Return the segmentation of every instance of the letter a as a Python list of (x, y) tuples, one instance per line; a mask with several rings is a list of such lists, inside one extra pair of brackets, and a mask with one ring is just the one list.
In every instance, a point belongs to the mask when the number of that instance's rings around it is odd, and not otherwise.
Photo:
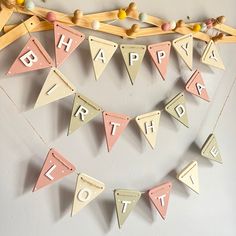
[(100, 38), (89, 36), (89, 41), (91, 56), (92, 58), (94, 71), (95, 75), (95, 79), (98, 80), (108, 64), (113, 55), (116, 50), (118, 46), (117, 44), (111, 41), (105, 40), (104, 40)]
[(174, 40), (173, 41), (173, 46), (177, 52), (189, 68), (191, 70), (192, 70), (193, 54), (193, 38), (192, 34), (188, 34), (190, 35), (185, 35)]
[(188, 127), (188, 120), (187, 113), (185, 105), (185, 98), (183, 93), (180, 93), (174, 97), (171, 101), (166, 104), (165, 109), (167, 112), (180, 122), (187, 127)]
[(116, 207), (116, 212), (118, 221), (118, 225), (120, 229), (124, 223), (133, 209), (134, 209), (141, 196), (141, 192), (137, 191), (130, 190), (124, 189), (117, 189), (115, 190), (114, 191), (114, 195)]
[(27, 72), (46, 68), (54, 66), (54, 62), (40, 43), (35, 37), (30, 37), (30, 38), (27, 43), (18, 56), (7, 73), (7, 75), (13, 75)]
[(177, 179), (184, 183), (186, 185), (190, 188), (197, 193), (199, 193), (199, 187), (198, 170), (198, 163), (195, 161), (193, 161), (185, 167), (177, 176)]
[(159, 43), (150, 45), (148, 46), (148, 50), (151, 57), (163, 80), (167, 79), (166, 78), (167, 72), (167, 67), (169, 62), (169, 58), (171, 46), (171, 42), (168, 41), (168, 42)]
[(166, 217), (167, 210), (169, 201), (169, 197), (172, 186), (171, 182), (168, 182), (156, 187), (155, 187), (148, 191), (148, 193), (149, 197), (159, 213), (164, 220)]
[(73, 164), (72, 164), (68, 161), (59, 153), (54, 149), (50, 149), (48, 153), (46, 158), (39, 176), (37, 181), (33, 190), (33, 192), (40, 189), (41, 188), (53, 183), (62, 178), (70, 174), (75, 171), (75, 168)]
[(191, 77), (187, 83), (185, 87), (187, 91), (209, 102), (209, 99), (205, 84), (202, 78), (201, 74), (199, 70), (196, 70)]
[(54, 35), (55, 51), (56, 63), (56, 67), (59, 67), (71, 54), (84, 40), (85, 39), (85, 35), (78, 31), (73, 29), (72, 28), (61, 23), (55, 21), (54, 24)]
[(113, 146), (125, 129), (128, 124), (130, 120), (131, 119), (127, 116), (122, 114), (118, 114), (109, 112), (103, 112), (103, 118), (105, 129), (107, 146), (108, 152), (110, 152)]

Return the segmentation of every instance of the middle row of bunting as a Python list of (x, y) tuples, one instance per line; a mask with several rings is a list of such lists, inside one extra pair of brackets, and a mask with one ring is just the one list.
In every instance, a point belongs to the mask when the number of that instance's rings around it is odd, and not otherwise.
[[(84, 125), (91, 121), (101, 113), (102, 113), (108, 151), (110, 151), (129, 123), (133, 119), (127, 115), (107, 111), (90, 99), (76, 91), (76, 87), (56, 68), (52, 68), (49, 73), (45, 82), (40, 92), (37, 100), (35, 104), (35, 109), (45, 105), (66, 97), (70, 95), (74, 95), (74, 100), (72, 105), (69, 125), (67, 134), (70, 135)], [(179, 92), (176, 96), (172, 97), (165, 105), (165, 109), (163, 110), (155, 110), (148, 113), (142, 114), (135, 117), (135, 121), (148, 142), (153, 149), (155, 148), (159, 124), (162, 112), (165, 110), (170, 115), (185, 126), (189, 128), (189, 124), (185, 97), (184, 92)], [(209, 99), (205, 85), (199, 70), (196, 70), (191, 76), (185, 86), (187, 91), (206, 101), (209, 101)]]
[[(7, 74), (12, 75), (41, 69), (50, 67), (54, 67), (58, 68), (85, 39), (85, 35), (82, 33), (70, 27), (58, 22), (54, 22), (54, 33), (55, 55), (55, 62), (36, 38), (31, 36), (29, 40), (24, 47), (9, 70)], [(171, 46), (173, 46), (187, 66), (192, 70), (193, 64), (193, 35), (190, 34), (179, 37), (172, 42), (168, 41), (149, 45), (146, 48), (146, 45), (126, 44), (121, 44), (120, 47), (121, 52), (131, 83), (134, 84), (136, 78), (143, 60), (147, 48), (153, 62), (164, 81), (167, 76), (167, 70), (170, 54)], [(118, 48), (118, 44), (107, 40), (92, 36), (88, 38), (96, 81), (100, 78), (105, 69), (115, 52)], [(222, 69), (224, 69), (224, 65), (214, 41), (210, 41), (207, 45), (201, 58), (201, 61), (206, 64)]]

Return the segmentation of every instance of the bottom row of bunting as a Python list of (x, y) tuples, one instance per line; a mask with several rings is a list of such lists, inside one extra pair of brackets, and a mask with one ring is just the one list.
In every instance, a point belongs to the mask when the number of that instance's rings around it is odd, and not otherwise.
[[(75, 166), (72, 164), (55, 149), (50, 149), (48, 153), (39, 176), (34, 188), (33, 192), (53, 183), (58, 180), (70, 174), (76, 170)], [(71, 215), (72, 216), (79, 212), (84, 207), (88, 204), (104, 191), (105, 187), (105, 184), (98, 180), (83, 173), (79, 173), (77, 178)], [(120, 228), (124, 223), (129, 215), (136, 205), (140, 198), (143, 192), (126, 189), (115, 189), (114, 194), (118, 224)], [(164, 220), (166, 217), (170, 194), (172, 186), (172, 182), (167, 182), (152, 188), (147, 192), (150, 200)], [(199, 193), (198, 165), (197, 161), (192, 161), (177, 175), (177, 179), (197, 193)], [(202, 149), (201, 154), (205, 157), (218, 162), (222, 163), (220, 153), (214, 134), (211, 134), (207, 139)]]

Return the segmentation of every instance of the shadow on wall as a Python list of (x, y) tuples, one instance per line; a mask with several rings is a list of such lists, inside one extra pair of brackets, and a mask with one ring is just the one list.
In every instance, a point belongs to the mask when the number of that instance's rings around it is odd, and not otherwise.
[[(100, 212), (98, 213), (101, 214), (101, 217), (97, 217), (97, 214), (96, 217), (98, 219), (99, 219), (101, 225), (102, 225), (104, 232), (104, 233), (108, 233), (110, 230), (114, 221), (115, 208), (115, 204), (113, 200), (111, 199), (100, 199), (102, 200), (98, 200), (96, 204), (98, 209), (99, 206), (100, 210), (99, 208), (96, 212)], [(97, 208), (90, 208), (94, 210)]]
[(28, 193), (31, 192), (37, 180), (41, 170), (41, 165), (42, 165), (40, 158), (35, 158), (35, 156), (29, 159), (31, 160), (24, 161), (20, 163), (19, 168), (19, 172), (16, 176), (17, 180), (16, 189), (16, 196), (18, 197), (20, 196)]

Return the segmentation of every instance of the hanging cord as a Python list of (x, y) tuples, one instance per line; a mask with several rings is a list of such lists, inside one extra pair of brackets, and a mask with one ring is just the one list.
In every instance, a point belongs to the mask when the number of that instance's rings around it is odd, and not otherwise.
[(223, 113), (225, 107), (230, 96), (236, 82), (236, 76), (232, 84), (228, 94), (227, 95), (223, 105), (220, 112), (218, 116), (215, 124), (213, 130), (213, 134), (214, 132), (217, 127), (219, 120)]
[[(20, 17), (20, 20), (23, 24), (27, 31), (29, 36), (31, 37), (32, 36), (26, 24), (25, 25), (25, 21)], [(18, 10), (16, 5), (12, 4), (11, 4), (15, 9), (18, 14), (20, 14), (20, 12)]]
[[(29, 124), (36, 136), (38, 136), (43, 143), (48, 147), (48, 144), (47, 143), (43, 138), (38, 132), (29, 120), (25, 115), (21, 114), (24, 120)], [(0, 87), (5, 94), (12, 103), (17, 111), (19, 113), (21, 112), (18, 110), (20, 110), (16, 104), (7, 92), (1, 85)]]

